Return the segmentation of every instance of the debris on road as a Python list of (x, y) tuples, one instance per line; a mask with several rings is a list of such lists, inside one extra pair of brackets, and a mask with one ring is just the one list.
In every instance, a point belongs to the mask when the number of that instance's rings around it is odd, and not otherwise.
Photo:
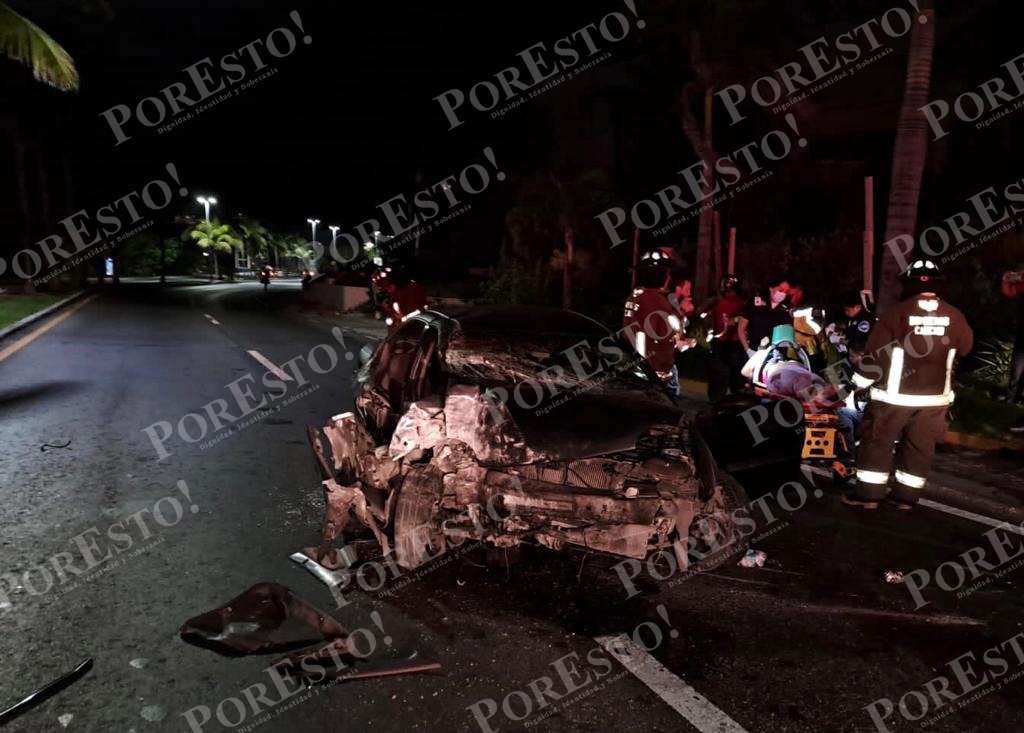
[(130, 666), (136, 669), (142, 669), (148, 664), (149, 660), (145, 658), (136, 658), (129, 661)]
[(347, 577), (340, 571), (350, 568), (355, 562), (357, 558), (354, 548), (345, 545), (340, 551), (332, 550), (321, 564), (312, 558), (317, 554), (317, 548), (305, 548), (303, 552), (298, 552), (290, 555), (290, 559), (304, 568), (321, 582), (329, 587), (346, 585)]
[(341, 641), (314, 649), (308, 649), (290, 654), (275, 661), (270, 666), (282, 672), (319, 683), (332, 681), (339, 682), (433, 671), (441, 668), (441, 663), (423, 663), (376, 667), (356, 672), (354, 668), (346, 666), (339, 667), (336, 658), (338, 653), (346, 654), (347, 650), (341, 646)]
[(56, 444), (44, 443), (40, 448), (40, 452), (46, 452), (47, 449), (70, 449), (71, 440), (69, 440), (63, 444)]
[(67, 728), (71, 722), (73, 718), (73, 714), (65, 713), (58, 716), (58, 722), (63, 728)]
[(143, 707), (140, 714), (142, 718), (149, 722), (160, 722), (166, 717), (167, 713), (166, 709), (158, 705), (150, 705)]
[(738, 566), (748, 568), (759, 568), (763, 567), (767, 558), (767, 553), (758, 550), (748, 549), (743, 558), (738, 562)]
[(32, 692), (20, 701), (0, 713), (0, 725), (4, 725), (12, 719), (48, 698), (81, 677), (90, 670), (93, 664), (93, 660), (90, 656), (78, 664), (73, 670), (42, 687)]
[(186, 621), (179, 630), (181, 638), (186, 642), (215, 651), (225, 656), (242, 656), (255, 653), (285, 652), (334, 640), (348, 640), (347, 631), (329, 615), (298, 598), (287, 587), (274, 583), (259, 583), (222, 606)]
[(904, 576), (902, 572), (890, 570), (885, 572), (885, 579), (886, 583), (891, 584), (900, 584), (904, 583)]

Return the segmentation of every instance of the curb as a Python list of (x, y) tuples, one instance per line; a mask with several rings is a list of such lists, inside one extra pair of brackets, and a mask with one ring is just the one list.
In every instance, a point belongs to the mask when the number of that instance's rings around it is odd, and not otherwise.
[(44, 318), (74, 301), (80, 298), (90, 291), (86, 290), (81, 290), (68, 297), (42, 310), (32, 314), (8, 326), (0, 331), (0, 340)]
[(949, 445), (984, 451), (996, 451), (1005, 449), (1024, 452), (1024, 440), (1004, 439), (980, 436), (964, 433), (950, 431), (945, 434), (944, 442)]

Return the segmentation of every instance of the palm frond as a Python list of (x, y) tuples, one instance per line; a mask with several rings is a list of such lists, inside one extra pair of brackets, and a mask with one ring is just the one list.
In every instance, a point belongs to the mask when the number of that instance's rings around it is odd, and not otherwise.
[(29, 67), (37, 80), (63, 91), (77, 91), (79, 87), (79, 76), (72, 57), (51, 37), (40, 28), (0, 1), (0, 52), (14, 60)]

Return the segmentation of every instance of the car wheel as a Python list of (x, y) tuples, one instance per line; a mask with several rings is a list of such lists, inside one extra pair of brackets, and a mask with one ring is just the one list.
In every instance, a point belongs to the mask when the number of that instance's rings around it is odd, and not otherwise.
[(749, 505), (749, 497), (741, 485), (729, 474), (723, 471), (718, 471), (715, 491), (710, 499), (694, 519), (689, 528), (689, 536), (693, 538), (690, 552), (691, 564), (690, 569), (702, 571), (712, 569), (721, 565), (731, 557), (740, 553), (744, 548), (743, 539), (753, 533), (749, 528), (741, 534), (734, 520), (734, 511)]
[(404, 478), (395, 503), (394, 532), (394, 542), (398, 565), (406, 569), (415, 568), (443, 554), (447, 549), (445, 539), (440, 524), (439, 504), (442, 498), (443, 486), (442, 474), (437, 467), (430, 465), (413, 466)]

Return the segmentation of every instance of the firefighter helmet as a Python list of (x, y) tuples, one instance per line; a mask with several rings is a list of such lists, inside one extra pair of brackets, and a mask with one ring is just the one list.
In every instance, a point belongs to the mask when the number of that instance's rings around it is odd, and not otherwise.
[(942, 279), (943, 276), (938, 266), (932, 260), (926, 259), (918, 259), (911, 263), (903, 275), (909, 280), (915, 280), (924, 283), (934, 279)]
[(723, 293), (730, 289), (738, 292), (739, 290), (740, 281), (738, 277), (732, 274), (729, 274), (722, 278), (720, 282), (719, 291)]
[(652, 267), (668, 267), (672, 265), (672, 259), (668, 254), (661, 250), (653, 250), (644, 253), (639, 262), (639, 268)]

